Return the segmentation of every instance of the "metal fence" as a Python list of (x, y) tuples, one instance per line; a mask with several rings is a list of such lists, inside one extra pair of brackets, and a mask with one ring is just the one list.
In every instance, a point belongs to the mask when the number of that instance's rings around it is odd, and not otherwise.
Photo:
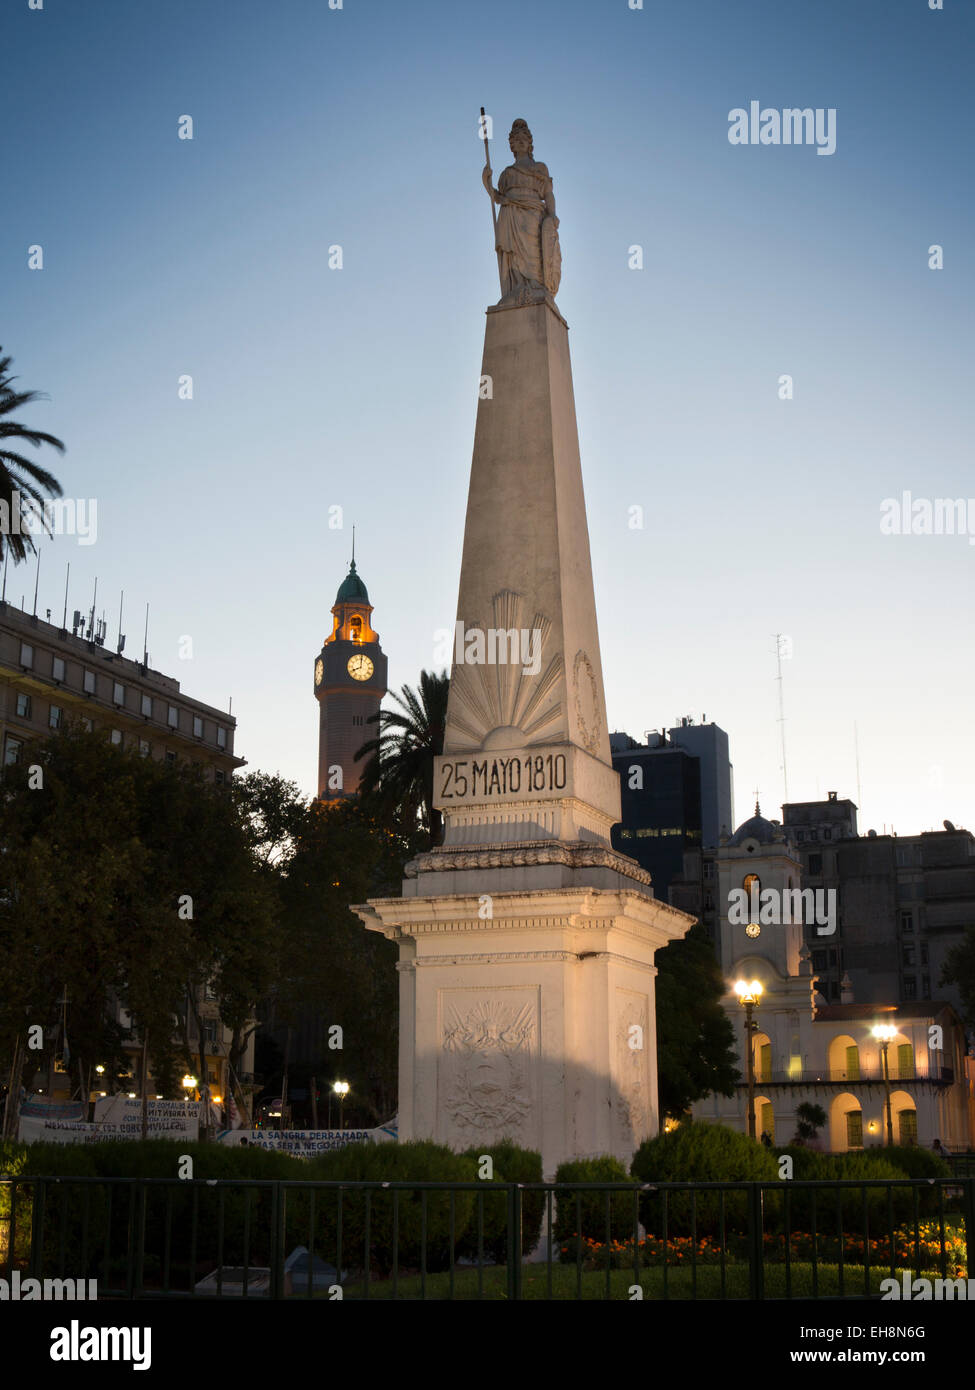
[(9, 1176), (0, 1178), (0, 1273), (5, 1279), (97, 1280), (98, 1297), (128, 1298), (631, 1299), (878, 1298), (882, 1280), (975, 1278), (975, 1176), (948, 1179), (674, 1183), (334, 1182)]

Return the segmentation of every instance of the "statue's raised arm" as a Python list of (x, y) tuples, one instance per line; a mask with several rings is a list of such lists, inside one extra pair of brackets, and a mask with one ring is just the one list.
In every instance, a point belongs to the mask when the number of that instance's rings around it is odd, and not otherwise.
[(532, 136), (525, 120), (514, 120), (508, 142), (515, 159), (500, 175), (497, 188), (492, 187), (490, 166), (486, 164), (482, 177), (486, 189), (497, 209), (495, 242), (498, 253), (503, 305), (537, 303), (557, 293), (561, 276), (561, 257), (552, 180), (545, 164), (534, 161)]

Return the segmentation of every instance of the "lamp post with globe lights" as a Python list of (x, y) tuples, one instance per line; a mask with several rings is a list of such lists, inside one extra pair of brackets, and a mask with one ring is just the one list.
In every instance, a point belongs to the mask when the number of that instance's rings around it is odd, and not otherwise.
[(350, 1084), (346, 1081), (337, 1081), (333, 1083), (332, 1090), (339, 1097), (340, 1113), (340, 1121), (339, 1128), (344, 1130), (344, 1101), (350, 1089)]
[(880, 1041), (882, 1057), (882, 1067), (885, 1092), (887, 1142), (888, 1146), (893, 1146), (892, 1112), (888, 1052), (890, 1041), (897, 1035), (897, 1028), (890, 1024), (877, 1024), (872, 1027), (872, 1035)]
[(754, 1069), (754, 1058), (752, 1041), (754, 1032), (757, 1028), (757, 1024), (753, 1022), (753, 1010), (764, 991), (760, 980), (754, 979), (750, 981), (739, 980), (735, 982), (734, 989), (740, 1004), (745, 1009), (746, 1017), (745, 1022), (748, 1090), (748, 1133), (751, 1138), (756, 1138), (756, 1123), (754, 1103), (755, 1080)]

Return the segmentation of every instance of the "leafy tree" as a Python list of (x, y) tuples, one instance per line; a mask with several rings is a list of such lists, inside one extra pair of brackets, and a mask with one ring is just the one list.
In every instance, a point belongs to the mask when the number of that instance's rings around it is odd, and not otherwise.
[(419, 693), (404, 684), (401, 695), (391, 693), (401, 710), (382, 709), (368, 721), (379, 723), (379, 733), (357, 752), (356, 758), (368, 758), (360, 784), (360, 793), (376, 805), (379, 813), (388, 823), (401, 825), (407, 833), (418, 821), (433, 845), (439, 844), (443, 834), (443, 817), (434, 806), (433, 760), (442, 753), (446, 723), (449, 680), (446, 670), (438, 674), (423, 670), (420, 676)]
[(44, 398), (43, 394), (35, 391), (16, 391), (13, 387), (14, 377), (8, 372), (13, 358), (3, 355), (0, 348), (0, 515), (11, 519), (10, 534), (4, 535), (4, 527), (0, 526), (0, 559), (4, 558), (4, 545), (16, 564), (23, 561), (35, 548), (30, 533), (13, 533), (13, 517), (22, 514), (21, 503), (15, 499), (15, 493), (42, 507), (47, 493), (52, 498), (61, 497), (62, 488), (51, 473), (19, 452), (24, 444), (37, 448), (46, 443), (63, 454), (66, 447), (61, 440), (45, 432), (36, 430), (10, 417), (24, 406)]
[(314, 1073), (323, 1081), (335, 1070), (351, 1083), (348, 1111), (358, 1110), (375, 1120), (387, 1119), (394, 1108), (398, 1044), (396, 946), (378, 933), (367, 931), (350, 908), (374, 896), (398, 896), (411, 843), (382, 823), (370, 805), (356, 797), (330, 801), (313, 800), (306, 809), (304, 823), (280, 881), (281, 906), (280, 971), (271, 1014), (277, 1024), (295, 1024), (312, 1014), (324, 1029), (338, 1024), (342, 1029), (342, 1050), (328, 1048), (326, 1040)]
[[(71, 727), (30, 748), (30, 759), (4, 769), (0, 792), (0, 846), (6, 878), (0, 904), (0, 1038), (14, 1040), (27, 1021), (50, 1028), (64, 984), (69, 986), (69, 1037), (83, 1074), (97, 1062), (109, 1066), (103, 1050), (112, 1043), (115, 1000), (129, 1012), (140, 1035), (148, 1038), (155, 1079), (170, 1078), (190, 1060), (176, 1026), (187, 1005), (195, 1010), (197, 989), (208, 983), (225, 1022), (232, 1028), (248, 1015), (267, 986), (274, 939), (275, 903), (252, 856), (250, 839), (233, 798), (187, 764), (173, 767), (112, 746), (105, 736)], [(114, 1034), (116, 1059), (121, 1038)]]
[(656, 994), (659, 1103), (661, 1113), (678, 1119), (693, 1102), (711, 1093), (732, 1096), (739, 1076), (732, 1027), (720, 1003), (725, 987), (711, 941), (700, 923), (696, 923), (682, 940), (674, 940), (654, 955), (658, 970)]

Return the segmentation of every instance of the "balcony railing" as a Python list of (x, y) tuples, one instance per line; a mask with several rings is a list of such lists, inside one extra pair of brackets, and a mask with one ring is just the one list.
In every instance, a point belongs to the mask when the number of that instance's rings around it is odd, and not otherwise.
[[(755, 1085), (791, 1084), (796, 1085), (823, 1084), (883, 1085), (884, 1077), (881, 1069), (852, 1071), (831, 1068), (788, 1070), (764, 1070), (756, 1068)], [(955, 1079), (955, 1071), (949, 1067), (930, 1067), (923, 1072), (915, 1068), (900, 1071), (893, 1065), (888, 1073), (891, 1085), (913, 1082), (929, 1082), (937, 1084), (952, 1084)], [(743, 1077), (741, 1084), (747, 1084), (747, 1077)]]

